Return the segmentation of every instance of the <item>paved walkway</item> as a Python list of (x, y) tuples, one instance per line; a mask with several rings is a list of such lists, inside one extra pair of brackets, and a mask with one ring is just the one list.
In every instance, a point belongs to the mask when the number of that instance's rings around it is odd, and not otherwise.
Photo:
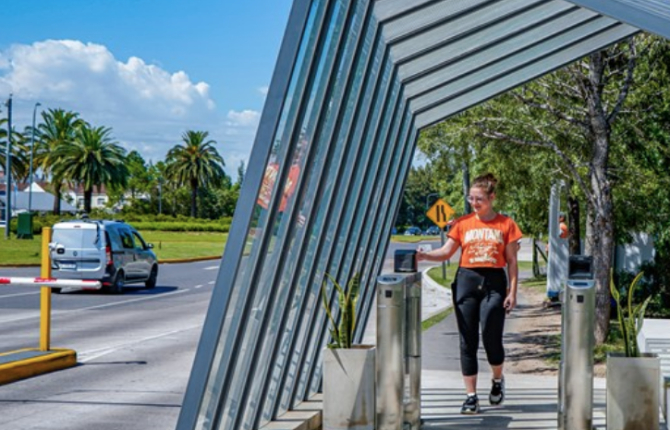
[[(490, 387), (490, 373), (483, 351), (480, 347), (480, 361), (481, 375), (478, 385), (478, 391), (482, 408), (481, 413), (475, 416), (460, 415), (460, 408), (465, 396), (459, 362), (459, 344), (455, 316), (451, 315), (423, 333), (422, 346), (422, 409), (423, 429), (429, 430), (452, 429), (512, 429), (541, 430), (557, 428), (557, 378), (522, 374), (506, 374), (506, 400), (503, 406), (494, 407), (488, 406), (488, 391)], [(424, 275), (423, 300), (423, 319), (452, 305), (449, 291), (431, 282), (426, 282)], [(593, 424), (597, 430), (605, 430), (605, 378), (594, 378), (594, 403)], [(367, 327), (364, 342), (375, 343), (376, 318), (375, 306)], [(506, 336), (515, 334), (517, 325), (524, 323), (512, 313), (506, 323)], [(519, 295), (519, 306), (527, 305), (523, 296)], [(384, 273), (392, 272), (392, 267), (385, 267)], [(530, 273), (521, 273), (520, 278), (529, 277)], [(667, 429), (663, 423), (660, 430)]]

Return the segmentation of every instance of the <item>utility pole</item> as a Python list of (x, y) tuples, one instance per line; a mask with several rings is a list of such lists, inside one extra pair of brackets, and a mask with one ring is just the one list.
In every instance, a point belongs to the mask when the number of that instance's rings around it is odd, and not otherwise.
[(12, 95), (11, 93), (6, 104), (8, 111), (8, 128), (6, 150), (6, 163), (5, 174), (6, 178), (5, 203), (5, 238), (9, 240), (10, 234), (10, 225), (12, 208), (11, 203), (11, 156), (12, 144), (11, 146), (12, 138)]
[(30, 159), (29, 172), (30, 170), (29, 177), (29, 193), (28, 212), (32, 215), (32, 198), (33, 176), (33, 164), (34, 142), (35, 132), (36, 110), (41, 104), (37, 102), (34, 107), (32, 120), (31, 139), (31, 148)]

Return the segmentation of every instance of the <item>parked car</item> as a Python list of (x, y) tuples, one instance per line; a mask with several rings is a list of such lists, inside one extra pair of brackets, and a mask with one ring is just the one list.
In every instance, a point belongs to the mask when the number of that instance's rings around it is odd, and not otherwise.
[[(84, 219), (56, 223), (53, 227), (53, 235), (49, 245), (53, 278), (96, 280), (101, 281), (104, 291), (120, 294), (126, 284), (143, 282), (146, 288), (155, 288), (158, 275), (158, 263), (156, 255), (152, 250), (153, 245), (145, 242), (141, 235), (131, 226), (123, 221), (93, 220)], [(60, 288), (52, 288), (53, 292), (60, 293)]]
[(439, 235), (441, 230), (440, 229), (438, 226), (430, 226), (425, 232), (426, 235)]
[(409, 236), (416, 235), (420, 235), (422, 234), (422, 230), (418, 227), (414, 226), (411, 226), (405, 230), (404, 235)]

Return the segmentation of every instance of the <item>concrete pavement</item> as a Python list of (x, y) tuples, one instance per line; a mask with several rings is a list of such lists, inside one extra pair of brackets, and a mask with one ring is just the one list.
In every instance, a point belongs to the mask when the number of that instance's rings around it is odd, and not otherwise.
[[(488, 406), (488, 392), (490, 388), (490, 370), (482, 347), (479, 354), (481, 374), (478, 383), (478, 391), (482, 408), (480, 414), (473, 416), (460, 415), (460, 408), (465, 396), (459, 362), (459, 339), (454, 313), (422, 334), (422, 409), (423, 429), (439, 430), (469, 429), (557, 429), (558, 377), (521, 374), (506, 374), (506, 401), (502, 406)], [(441, 287), (424, 275), (423, 296), (423, 320), (452, 305), (450, 290)], [(594, 378), (594, 401), (593, 424), (596, 429), (602, 430), (606, 429), (605, 416), (605, 378)], [(518, 332), (517, 326), (524, 323), (512, 313), (506, 322), (505, 336)], [(524, 238), (519, 255), (519, 261), (530, 261), (532, 257), (531, 242)], [(375, 343), (376, 315), (371, 315), (366, 331), (365, 341)], [(528, 305), (521, 293), (518, 299), (518, 306)], [(531, 273), (520, 273), (520, 279), (531, 277)], [(384, 273), (392, 272), (392, 267), (384, 267)], [(663, 422), (660, 429), (667, 429)]]

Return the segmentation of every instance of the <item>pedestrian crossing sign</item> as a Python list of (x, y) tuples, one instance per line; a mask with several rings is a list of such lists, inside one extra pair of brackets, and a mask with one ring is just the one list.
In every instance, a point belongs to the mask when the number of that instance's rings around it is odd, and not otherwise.
[(427, 211), (426, 215), (438, 226), (442, 229), (448, 224), (450, 219), (456, 212), (445, 202), (441, 199), (437, 199), (431, 208)]

